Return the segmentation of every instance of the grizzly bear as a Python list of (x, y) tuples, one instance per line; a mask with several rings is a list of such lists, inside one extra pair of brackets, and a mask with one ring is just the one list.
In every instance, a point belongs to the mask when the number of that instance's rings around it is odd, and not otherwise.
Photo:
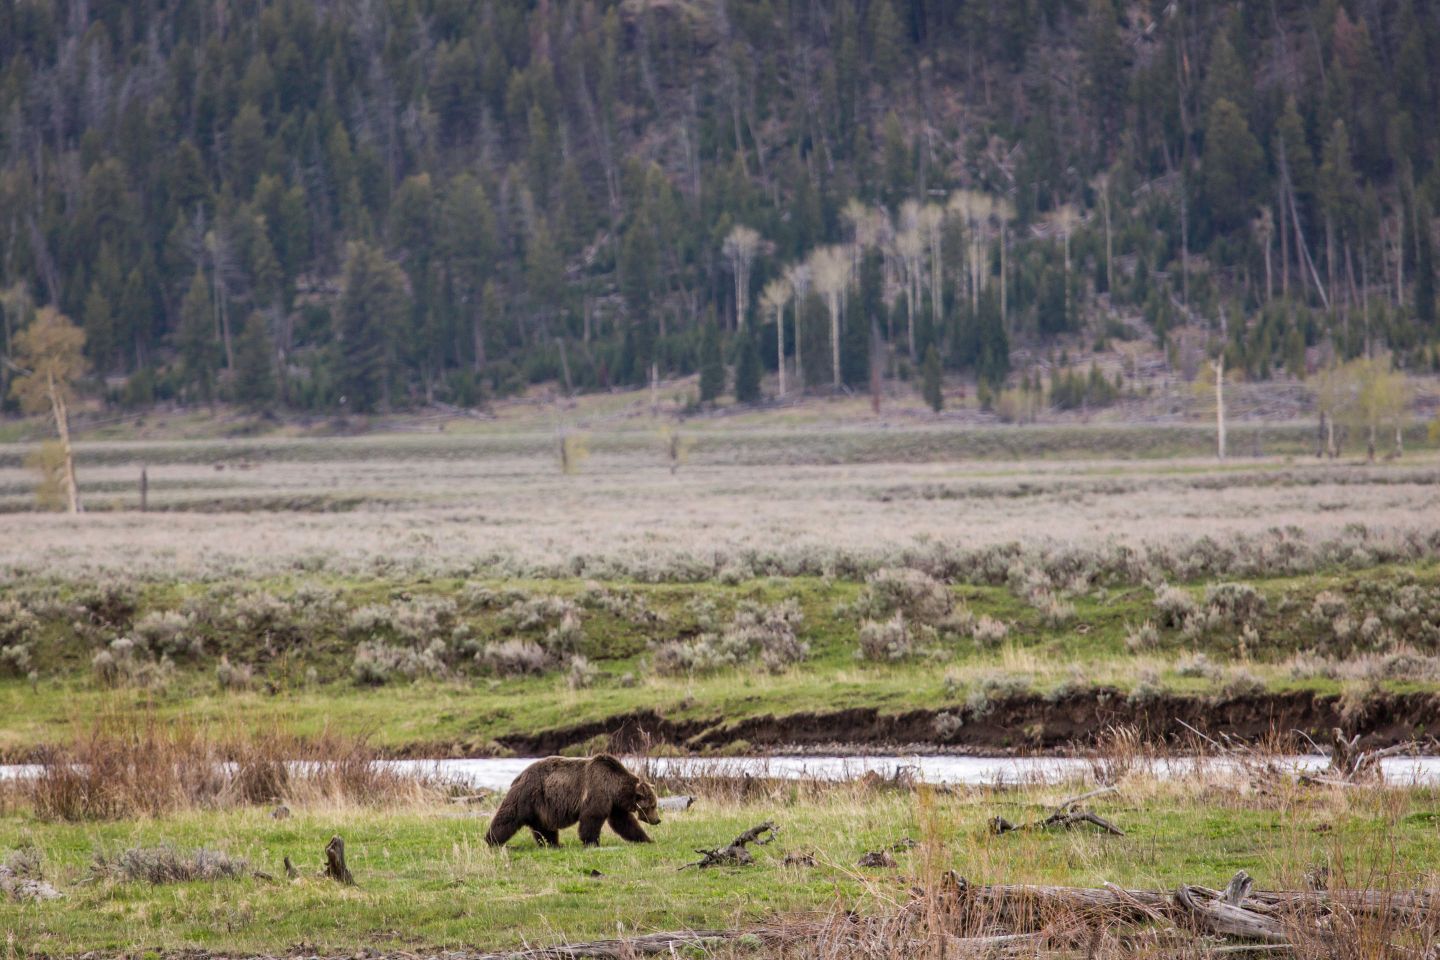
[(634, 815), (653, 825), (661, 822), (654, 788), (629, 771), (619, 760), (607, 753), (587, 758), (548, 757), (527, 767), (508, 789), (487, 831), (485, 841), (492, 846), (504, 845), (521, 827), (528, 827), (540, 846), (559, 846), (558, 831), (579, 822), (579, 838), (585, 846), (597, 845), (602, 824), (607, 821), (620, 838), (637, 843), (652, 842)]

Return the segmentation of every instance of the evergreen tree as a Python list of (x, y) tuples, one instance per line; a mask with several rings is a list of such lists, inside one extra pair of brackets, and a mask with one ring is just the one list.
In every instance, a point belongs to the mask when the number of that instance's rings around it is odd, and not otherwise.
[(699, 362), (700, 366), (699, 398), (702, 403), (714, 402), (724, 390), (726, 377), (717, 324), (712, 320), (705, 324), (702, 334)]
[(752, 331), (741, 331), (736, 360), (735, 387), (735, 398), (738, 403), (747, 404), (758, 402), (761, 398), (761, 364)]
[(1038, 328), (1042, 334), (1051, 335), (1067, 332), (1071, 327), (1067, 309), (1067, 297), (1065, 287), (1065, 278), (1063, 270), (1058, 265), (1047, 265), (1041, 284), (1041, 289), (1037, 307), (1038, 311)]
[(1429, 227), (1430, 217), (1428, 210), (1422, 207), (1419, 218), (1421, 227), (1416, 237), (1416, 252), (1415, 305), (1416, 317), (1424, 334), (1432, 337), (1438, 332), (1436, 326), (1437, 318), (1435, 276), (1435, 267), (1433, 255), (1433, 244)]
[(405, 319), (404, 273), (376, 249), (364, 243), (356, 243), (351, 246), (344, 270), (343, 290), (336, 314), (336, 339), (339, 345), (339, 383), (344, 405), (359, 412), (370, 412), (389, 399), (393, 337)]
[(869, 381), (869, 333), (870, 321), (856, 310), (845, 318), (841, 340), (841, 375), (843, 384), (853, 389), (863, 389)]
[(212, 398), (216, 365), (216, 346), (210, 289), (204, 273), (197, 270), (181, 304), (176, 346), (180, 354), (185, 382), (199, 399), (208, 400)]
[(1204, 196), (1210, 213), (1212, 226), (1218, 230), (1234, 229), (1247, 223), (1252, 215), (1255, 195), (1262, 170), (1263, 154), (1239, 108), (1228, 100), (1219, 98), (1211, 107), (1207, 116), (1203, 173)]
[(874, 78), (883, 87), (888, 87), (900, 69), (905, 53), (905, 38), (900, 20), (894, 8), (893, 0), (872, 0), (869, 6), (867, 32), (871, 50), (870, 64)]
[(1114, 132), (1123, 118), (1123, 108), (1126, 86), (1123, 47), (1119, 38), (1114, 0), (1090, 0), (1086, 28), (1086, 60), (1088, 88), (1095, 105), (1095, 113), (1101, 130), (1108, 136)]
[(257, 311), (249, 314), (236, 345), (236, 365), (234, 387), (236, 400), (253, 408), (262, 409), (273, 403), (276, 397), (275, 359), (273, 346), (266, 321), (263, 315)]
[(799, 327), (799, 343), (802, 368), (800, 372), (805, 387), (812, 388), (830, 385), (832, 381), (831, 359), (829, 335), (830, 325), (829, 313), (824, 301), (819, 295), (812, 291), (800, 306), (797, 315)]
[(926, 351), (923, 363), (923, 395), (926, 402), (935, 413), (942, 411), (944, 401), (939, 353), (932, 343)]

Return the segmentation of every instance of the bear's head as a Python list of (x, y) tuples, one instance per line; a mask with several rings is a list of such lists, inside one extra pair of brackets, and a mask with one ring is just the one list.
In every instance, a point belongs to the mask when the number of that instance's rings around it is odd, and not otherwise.
[(656, 825), (661, 823), (657, 796), (652, 786), (646, 782), (640, 781), (635, 787), (634, 813), (647, 824)]

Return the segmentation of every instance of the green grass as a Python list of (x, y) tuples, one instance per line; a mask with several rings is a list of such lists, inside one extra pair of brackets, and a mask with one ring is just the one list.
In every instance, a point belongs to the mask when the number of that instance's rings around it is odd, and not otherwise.
[[(1139, 781), (1096, 803), (1095, 810), (1123, 825), (1128, 836), (1113, 839), (1085, 831), (991, 836), (983, 825), (995, 813), (1017, 822), (1042, 816), (1066, 789), (970, 790), (951, 796), (842, 789), (817, 796), (782, 784), (769, 799), (743, 804), (703, 800), (653, 829), (655, 845), (626, 845), (607, 832), (599, 849), (581, 849), (569, 830), (560, 850), (542, 850), (526, 837), (497, 853), (482, 843), (488, 813), (441, 805), (398, 810), (314, 809), (277, 822), (263, 810), (194, 813), (161, 820), (70, 825), (37, 822), (16, 813), (0, 819), (0, 850), (35, 845), (65, 899), (40, 905), (0, 904), (0, 928), (13, 932), (20, 955), (209, 948), (270, 953), (304, 945), (319, 952), (461, 946), (478, 949), (603, 938), (617, 933), (749, 924), (781, 914), (839, 908), (884, 912), (906, 896), (906, 876), (935, 871), (954, 868), (973, 882), (1018, 882), (1170, 888), (1183, 881), (1220, 886), (1237, 869), (1246, 868), (1263, 888), (1299, 885), (1307, 867), (1328, 861), (1334, 882), (1422, 884), (1421, 870), (1440, 856), (1440, 834), (1434, 828), (1435, 795), (1425, 792), (1279, 790), (1263, 799), (1199, 783), (1160, 785)], [(299, 881), (228, 880), (159, 886), (105, 879), (84, 883), (93, 850), (159, 844), (220, 849), (278, 877), (287, 854), (305, 873)], [(773, 818), (782, 829), (777, 843), (756, 849), (758, 864), (748, 868), (681, 870), (699, 848), (719, 846), (760, 820)], [(315, 876), (327, 838), (342, 833), (358, 886), (346, 889)], [(934, 845), (896, 854), (899, 870), (863, 870), (854, 865), (861, 854), (911, 837)], [(783, 867), (779, 861), (790, 851), (815, 854), (815, 868)]]

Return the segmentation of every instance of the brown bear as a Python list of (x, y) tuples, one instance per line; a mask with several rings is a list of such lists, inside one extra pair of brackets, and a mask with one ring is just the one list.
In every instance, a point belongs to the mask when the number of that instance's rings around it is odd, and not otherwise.
[(588, 846), (597, 845), (602, 824), (608, 821), (612, 829), (624, 840), (640, 843), (652, 842), (634, 816), (652, 825), (661, 823), (655, 790), (611, 755), (603, 754), (587, 758), (548, 757), (527, 767), (508, 789), (487, 831), (485, 841), (492, 846), (504, 845), (521, 827), (529, 828), (540, 846), (559, 846), (558, 831), (578, 822), (581, 842)]

